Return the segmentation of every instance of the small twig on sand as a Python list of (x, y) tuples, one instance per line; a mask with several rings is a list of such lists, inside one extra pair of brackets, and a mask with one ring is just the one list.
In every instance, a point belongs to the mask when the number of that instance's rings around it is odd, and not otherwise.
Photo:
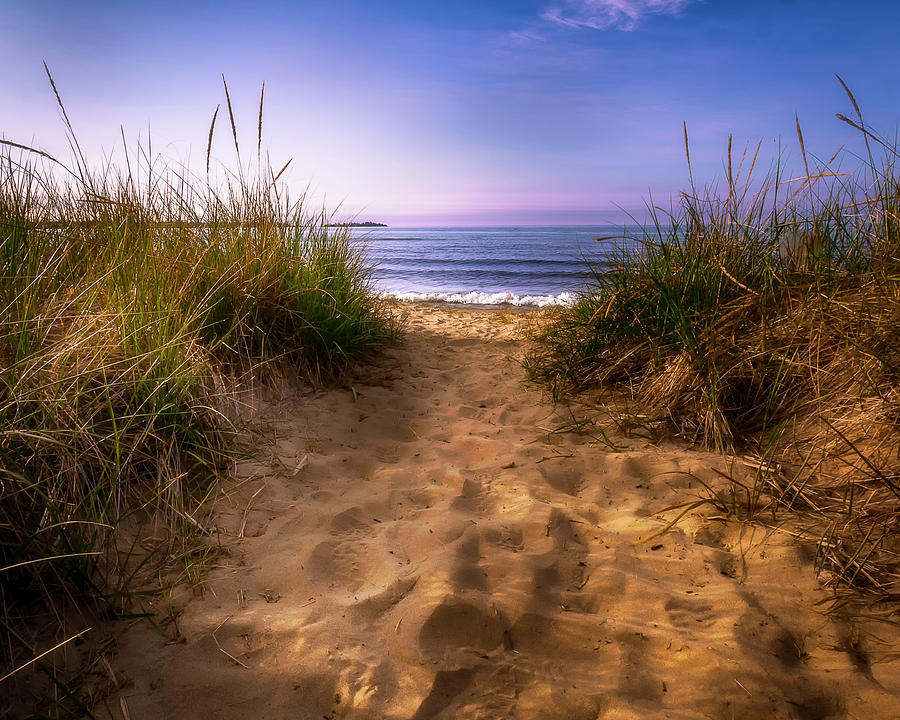
[(233, 616), (229, 614), (212, 632), (212, 637), (218, 649), (228, 658), (237, 664), (247, 669), (250, 669), (247, 665), (226, 651), (220, 644), (216, 636), (216, 632)]
[(238, 536), (239, 538), (243, 538), (247, 520), (253, 501), (267, 485), (265, 482), (251, 497), (243, 514), (242, 520)]
[(539, 464), (548, 460), (557, 459), (564, 459), (574, 457), (575, 453), (571, 451), (569, 454), (565, 454), (558, 452), (555, 453), (557, 454), (549, 456), (545, 456), (535, 462)]
[(296, 477), (309, 463), (309, 458), (308, 454), (305, 454), (298, 463), (292, 472), (291, 477)]

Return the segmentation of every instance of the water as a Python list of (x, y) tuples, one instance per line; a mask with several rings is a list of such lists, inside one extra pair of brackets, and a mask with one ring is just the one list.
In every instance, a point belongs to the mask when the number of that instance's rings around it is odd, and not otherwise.
[(368, 257), (377, 268), (374, 277), (377, 290), (402, 300), (447, 302), (488, 305), (504, 304), (541, 306), (570, 303), (593, 276), (584, 258), (601, 269), (614, 246), (624, 243), (622, 239), (598, 241), (594, 238), (623, 235), (623, 226), (511, 226), (507, 227), (467, 227), (353, 228), (351, 237), (365, 243)]

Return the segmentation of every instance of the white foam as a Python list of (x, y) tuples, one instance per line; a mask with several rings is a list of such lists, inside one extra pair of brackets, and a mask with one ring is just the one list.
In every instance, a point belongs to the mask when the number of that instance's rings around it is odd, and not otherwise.
[(405, 302), (438, 302), (464, 304), (529, 306), (544, 307), (561, 305), (566, 306), (573, 304), (576, 299), (576, 295), (569, 292), (564, 292), (557, 295), (519, 295), (511, 292), (487, 293), (474, 291), (454, 293), (442, 292), (425, 292), (387, 291), (379, 294), (383, 297), (391, 298)]

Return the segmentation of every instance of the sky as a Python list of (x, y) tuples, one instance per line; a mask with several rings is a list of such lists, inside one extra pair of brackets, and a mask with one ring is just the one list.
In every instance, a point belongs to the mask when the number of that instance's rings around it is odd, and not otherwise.
[(178, 1), (135, 2), (0, 0), (6, 30), (0, 48), (0, 138), (35, 146), (63, 159), (69, 156), (64, 127), (42, 64), (49, 66), (83, 150), (98, 161), (121, 152), (122, 133), (130, 147), (151, 136), (153, 154), (204, 176), (207, 136), (214, 110), (221, 105), (213, 143), (214, 168), (237, 166), (221, 76), (227, 78), (244, 165), (255, 167), (260, 87), (265, 83), (262, 153), (276, 169), (293, 160), (282, 178), (296, 194), (307, 192), (307, 207), (327, 209), (337, 219), (373, 220), (396, 225), (603, 224), (641, 218), (649, 201), (664, 206), (689, 184), (683, 128), (687, 124), (694, 178), (700, 185), (721, 182), (729, 135), (737, 154), (762, 142), (760, 161), (767, 168), (780, 155), (787, 166), (798, 163), (795, 116), (800, 120), (807, 150), (827, 159), (841, 146), (861, 153), (860, 134), (834, 117), (854, 111), (835, 74), (839, 74), (855, 94), (867, 123), (893, 137), (900, 115), (895, 43), (900, 31), (900, 3), (895, 0), (473, 0), (331, 0), (282, 2)]

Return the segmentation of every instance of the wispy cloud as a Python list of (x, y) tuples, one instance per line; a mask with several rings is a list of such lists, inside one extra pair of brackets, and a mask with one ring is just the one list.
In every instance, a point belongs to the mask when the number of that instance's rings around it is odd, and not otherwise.
[(525, 44), (525, 45), (534, 43), (545, 42), (546, 38), (541, 34), (535, 30), (526, 28), (518, 31), (510, 31), (507, 35), (508, 40), (516, 44)]
[(627, 31), (635, 30), (644, 17), (650, 15), (675, 15), (696, 0), (565, 0), (550, 6), (541, 15), (542, 20), (574, 28), (585, 28), (599, 30), (615, 29)]

